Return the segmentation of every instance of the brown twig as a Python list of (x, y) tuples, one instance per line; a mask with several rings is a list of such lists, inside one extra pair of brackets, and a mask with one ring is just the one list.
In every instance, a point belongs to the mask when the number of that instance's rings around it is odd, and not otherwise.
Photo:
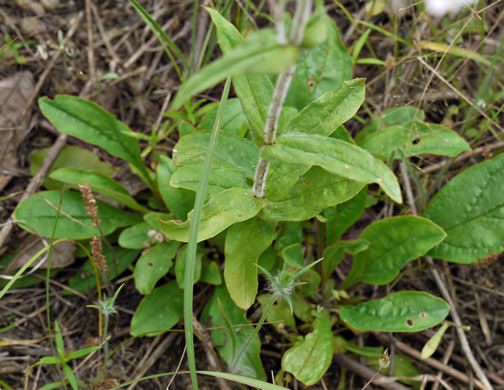
[[(368, 380), (374, 377), (377, 373), (377, 372), (357, 362), (342, 354), (336, 353), (332, 359), (340, 366), (344, 367), (349, 370)], [(391, 382), (387, 383), (376, 383), (380, 386), (390, 390), (408, 390), (408, 388), (399, 383), (395, 382)], [(379, 379), (383, 376), (378, 376)]]

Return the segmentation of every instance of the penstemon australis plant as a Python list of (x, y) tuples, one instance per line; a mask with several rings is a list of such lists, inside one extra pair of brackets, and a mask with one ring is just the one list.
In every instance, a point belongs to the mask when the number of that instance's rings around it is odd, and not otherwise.
[[(392, 291), (406, 264), (425, 256), (456, 263), (471, 264), (502, 252), (504, 196), (497, 186), (504, 180), (504, 159), (501, 155), (461, 172), (430, 199), (423, 197), (427, 193), (418, 179), (416, 199), (410, 181), (410, 157), (422, 155), (456, 156), (471, 146), (453, 130), (425, 121), (423, 111), (409, 107), (393, 107), (351, 136), (343, 124), (354, 117), (365, 99), (365, 80), (351, 78), (352, 60), (341, 42), (337, 28), (325, 13), (323, 1), (298, 0), (292, 18), (283, 1), (273, 2), (276, 30), (266, 28), (246, 34), (229, 22), (229, 8), (207, 8), (223, 55), (190, 77), (178, 91), (159, 133), (148, 136), (136, 133), (94, 103), (74, 97), (42, 98), (39, 102), (42, 112), (59, 131), (81, 138), (128, 162), (132, 171), (149, 187), (148, 205), (139, 203), (101, 164), (79, 168), (63, 167), (51, 172), (50, 179), (74, 188), (86, 181), (95, 192), (123, 205), (122, 209), (97, 200), (102, 233), (113, 241), (119, 261), (105, 277), (112, 279), (134, 262), (135, 287), (144, 297), (131, 321), (131, 334), (136, 337), (157, 335), (172, 329), (184, 315), (193, 385), (197, 386), (195, 357), (192, 342), (191, 307), (193, 283), (204, 283), (216, 286), (199, 319), (211, 327), (211, 339), (232, 373), (267, 380), (260, 358), (259, 328), (269, 320), (292, 347), (284, 351), (279, 382), (287, 371), (307, 386), (317, 383), (330, 365), (336, 345), (339, 352), (381, 357), (383, 350), (363, 349), (337, 335), (343, 331), (417, 332), (443, 323), (451, 308), (447, 302), (424, 291), (396, 291), (373, 301), (357, 295), (360, 284), (387, 285)], [(51, 204), (59, 204), (60, 191), (47, 191), (33, 195), (17, 207), (16, 218), (24, 229), (47, 237), (52, 234), (47, 222), (56, 216)], [(86, 216), (80, 195), (70, 189), (62, 201), (62, 215), (53, 238), (88, 240), (98, 232)], [(378, 205), (402, 206), (402, 191), (394, 171), (401, 164), (407, 201), (420, 214), (389, 217), (370, 223), (355, 240), (344, 240), (343, 235), (359, 220), (366, 209)], [(150, 150), (176, 130), (179, 138), (171, 156), (151, 153), (150, 163), (145, 165), (137, 138), (151, 142)], [(191, 98), (217, 84), (229, 77), (237, 98), (227, 99), (228, 81), (220, 105)], [(177, 57), (181, 53), (135, 0), (130, 1)], [(258, 302), (265, 305), (259, 327), (252, 328), (246, 311)], [(353, 258), (352, 269), (341, 279), (333, 272), (347, 255)], [(80, 291), (94, 286), (91, 282), (73, 279), (69, 285)], [(270, 280), (272, 294), (258, 294), (261, 280)], [(307, 324), (311, 331), (300, 339), (296, 322)], [(122, 228), (118, 238), (111, 233)], [(280, 292), (287, 285), (289, 294)], [(104, 253), (109, 262), (113, 254)]]

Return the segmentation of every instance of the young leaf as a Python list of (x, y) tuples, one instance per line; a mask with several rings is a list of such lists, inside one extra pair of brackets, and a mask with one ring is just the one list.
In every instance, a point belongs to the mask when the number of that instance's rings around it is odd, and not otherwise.
[[(16, 220), (22, 228), (32, 233), (51, 238), (59, 204), (62, 195), (60, 191), (48, 191), (38, 193), (29, 197), (18, 205), (14, 215)], [(64, 238), (80, 240), (92, 238), (95, 234), (99, 234), (98, 230), (92, 225), (91, 218), (87, 215), (84, 202), (80, 193), (69, 191), (64, 193), (60, 214), (56, 228), (54, 238)], [(127, 212), (97, 200), (98, 216), (101, 221), (100, 226), (104, 235), (108, 235), (118, 228), (131, 225), (140, 222), (142, 217)]]
[(40, 108), (44, 115), (60, 132), (77, 137), (91, 144), (102, 147), (110, 154), (128, 161), (133, 171), (141, 177), (144, 182), (153, 187), (149, 172), (145, 166), (140, 154), (140, 149), (137, 140), (131, 136), (131, 131), (129, 127), (99, 106), (92, 102), (81, 98), (61, 95), (52, 100), (45, 97), (38, 100)]
[(145, 295), (150, 294), (159, 280), (167, 274), (173, 263), (173, 260), (181, 243), (174, 241), (169, 242), (164, 242), (157, 245), (142, 254), (135, 266), (134, 276), (135, 280), (135, 285), (140, 294)]
[(143, 335), (154, 336), (163, 333), (172, 328), (182, 318), (183, 292), (177, 285), (176, 281), (171, 281), (160, 287), (153, 290), (151, 294), (143, 298), (136, 311), (131, 323), (131, 336), (137, 336)]
[(324, 209), (349, 200), (353, 197), (363, 188), (364, 184), (356, 181), (352, 181), (330, 173), (318, 167), (313, 167), (286, 193), (278, 197), (268, 197), (268, 202), (262, 213), (263, 217), (270, 220), (281, 221), (303, 221), (311, 218), (321, 213)]
[(228, 290), (233, 301), (241, 308), (246, 310), (254, 303), (258, 288), (257, 267), (257, 262), (259, 257), (264, 250), (270, 246), (276, 235), (275, 226), (274, 222), (265, 221), (256, 217), (243, 222), (232, 225), (227, 232), (225, 247), (225, 262), (224, 279)]
[(455, 132), (440, 125), (418, 122), (412, 122), (411, 124), (388, 127), (365, 138), (359, 145), (381, 159), (387, 161), (392, 154), (397, 159), (401, 157), (399, 154), (393, 154), (395, 150), (401, 149), (406, 157), (424, 154), (430, 154), (454, 157), (462, 152), (471, 150), (469, 144)]
[[(248, 338), (250, 334), (254, 332), (254, 328), (246, 316), (246, 312), (235, 305), (235, 304), (229, 295), (225, 286), (221, 285), (216, 288), (212, 297), (204, 309), (202, 315), (202, 322), (213, 329), (210, 331), (213, 344), (216, 345), (219, 353), (228, 364), (232, 363), (236, 357), (236, 355)], [(267, 379), (260, 358), (260, 350), (261, 344), (257, 334), (252, 340), (243, 354), (240, 360), (236, 365), (237, 373), (250, 377), (254, 377), (262, 380)], [(234, 336), (230, 334), (226, 326), (226, 320), (233, 326)], [(233, 346), (233, 338), (237, 344)], [(222, 311), (218, 308), (220, 303)], [(226, 319), (223, 316), (224, 312)]]
[(353, 117), (363, 102), (365, 95), (365, 79), (353, 79), (355, 80), (345, 81), (336, 89), (327, 92), (313, 101), (293, 118), (287, 127), (280, 134), (302, 133), (329, 136), (342, 124)]
[(443, 241), (446, 235), (440, 227), (425, 218), (413, 216), (399, 216), (378, 221), (368, 226), (361, 234), (359, 238), (369, 242), (368, 250), (358, 253), (354, 258), (352, 269), (340, 288), (344, 289), (358, 282), (363, 282), (381, 285), (388, 283), (394, 279), (405, 264), (425, 254), (433, 247)]
[(424, 346), (421, 353), (421, 359), (426, 359), (433, 355), (436, 350), (441, 342), (442, 338), (449, 326), (449, 322), (444, 322), (442, 325), (436, 332), (428, 341)]
[[(237, 96), (240, 100), (243, 110), (246, 114), (251, 131), (256, 144), (262, 145), (264, 140), (264, 128), (269, 106), (272, 98), (274, 88), (271, 80), (268, 76), (236, 75), (231, 78)], [(224, 54), (228, 54), (244, 40), (236, 28), (214, 9), (206, 8), (209, 13), (216, 28), (218, 42), (221, 49)]]
[(164, 202), (167, 207), (174, 215), (178, 219), (185, 220), (189, 211), (193, 208), (195, 195), (193, 191), (188, 191), (184, 189), (174, 188), (170, 183), (176, 168), (172, 161), (168, 156), (160, 155), (157, 171), (157, 176), (159, 191)]
[(504, 239), (504, 192), (501, 185), (504, 181), (504, 155), (501, 154), (493, 159), (479, 164), (466, 170), (454, 178), (440, 190), (431, 202), (424, 213), (425, 217), (430, 219), (444, 229), (448, 237), (440, 244), (431, 250), (428, 254), (434, 257), (453, 262), (471, 264), (493, 253), (501, 253)]
[(276, 144), (263, 147), (261, 157), (267, 159), (276, 159), (288, 164), (307, 166), (319, 166), (329, 172), (364, 184), (377, 183), (391, 199), (399, 203), (402, 202), (401, 192), (397, 179), (389, 168), (380, 161), (376, 159), (368, 152), (352, 144), (336, 139), (317, 135), (297, 133), (299, 134), (289, 134), (279, 137)]
[(176, 109), (193, 96), (210, 88), (227, 77), (242, 74), (277, 74), (286, 70), (297, 62), (300, 53), (300, 49), (293, 45), (282, 45), (278, 44), (273, 30), (265, 29), (250, 34), (244, 41), (227, 52), (220, 58), (205, 67), (185, 83), (178, 92), (173, 102), (173, 108)]
[(324, 311), (314, 322), (314, 328), (313, 332), (308, 334), (303, 341), (297, 343), (285, 353), (282, 359), (282, 369), (291, 373), (301, 382), (307, 386), (313, 385), (319, 381), (331, 364), (333, 353), (333, 348), (331, 326), (329, 313)]
[(119, 183), (101, 173), (93, 171), (74, 168), (64, 168), (54, 171), (50, 176), (50, 178), (65, 183), (70, 184), (72, 188), (78, 189), (78, 185), (85, 182), (91, 186), (91, 190), (107, 197), (134, 210), (144, 213), (150, 212), (148, 211), (150, 210), (139, 204), (129, 195), (128, 190)]
[(286, 100), (285, 105), (302, 109), (320, 96), (339, 87), (345, 80), (349, 80), (352, 76), (352, 68), (351, 59), (344, 46), (341, 40), (339, 32), (335, 24), (328, 17), (324, 17), (327, 25), (327, 38), (322, 44), (310, 49), (303, 50), (293, 79)]
[[(233, 188), (221, 192), (213, 197), (203, 207), (198, 237), (198, 242), (213, 237), (235, 223), (244, 221), (249, 219), (256, 215), (265, 206), (266, 202), (262, 199), (255, 198), (250, 190), (239, 188)], [(159, 221), (162, 233), (166, 235), (168, 238), (183, 242), (187, 242), (189, 238), (189, 229), (193, 211), (191, 211), (186, 222), (182, 223), (178, 223), (175, 221)]]
[(340, 317), (350, 328), (360, 331), (407, 332), (418, 332), (432, 327), (443, 321), (449, 313), (450, 307), (445, 301), (424, 292), (406, 291), (395, 293), (384, 298), (370, 301), (356, 305), (344, 305), (340, 307)]

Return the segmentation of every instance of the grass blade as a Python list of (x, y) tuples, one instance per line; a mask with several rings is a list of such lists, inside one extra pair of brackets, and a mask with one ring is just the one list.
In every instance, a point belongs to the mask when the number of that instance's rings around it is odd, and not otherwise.
[(223, 112), (226, 104), (230, 86), (231, 80), (228, 76), (222, 95), (221, 102), (219, 106), (209, 142), (208, 152), (205, 159), (201, 178), (196, 196), (193, 217), (191, 222), (187, 252), (184, 285), (184, 322), (187, 350), (187, 355), (194, 390), (198, 390), (196, 371), (192, 319), (193, 284), (196, 256), (197, 238), (204, 200), (206, 195), (211, 162), (215, 150)]

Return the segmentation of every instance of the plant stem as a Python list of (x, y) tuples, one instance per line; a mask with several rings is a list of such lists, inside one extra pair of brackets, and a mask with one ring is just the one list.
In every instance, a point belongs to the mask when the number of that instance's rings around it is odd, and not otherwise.
[[(276, 84), (271, 104), (270, 104), (264, 130), (264, 145), (273, 145), (276, 141), (276, 134), (278, 126), (278, 120), (291, 82), (296, 69), (296, 64), (286, 71), (279, 74)], [(302, 41), (306, 24), (311, 13), (312, 5), (312, 0), (298, 0), (296, 11), (292, 24), (291, 34), (287, 43), (299, 46)], [(269, 168), (269, 162), (260, 158), (257, 165), (255, 173), (253, 189), (254, 196), (258, 198), (264, 198), (266, 185), (266, 180)]]
[(239, 362), (248, 348), (254, 337), (256, 337), (260, 329), (264, 323), (268, 314), (273, 306), (275, 302), (278, 298), (278, 294), (274, 293), (271, 297), (263, 311), (260, 319), (253, 331), (248, 337), (238, 353), (231, 366), (230, 369), (232, 373), (235, 373), (236, 366), (240, 363)]

